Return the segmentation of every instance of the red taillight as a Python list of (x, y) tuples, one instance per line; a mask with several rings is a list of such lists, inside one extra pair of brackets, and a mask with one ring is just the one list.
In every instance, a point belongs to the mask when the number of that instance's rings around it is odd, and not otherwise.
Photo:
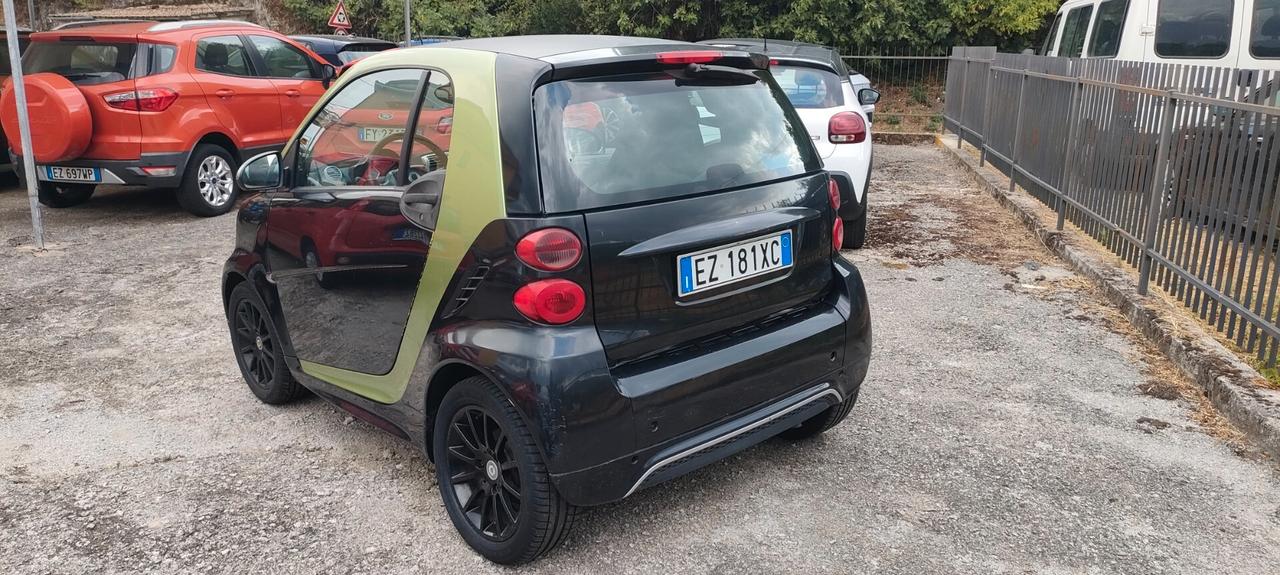
[(112, 107), (125, 110), (155, 112), (164, 111), (177, 100), (179, 95), (176, 91), (166, 88), (150, 88), (109, 94), (104, 96), (106, 103)]
[(838, 211), (841, 205), (840, 192), (837, 182), (833, 179), (830, 179), (828, 189), (829, 195), (829, 199), (832, 209), (838, 213)]
[(691, 50), (687, 51), (667, 52), (656, 54), (657, 61), (662, 64), (678, 64), (707, 63), (715, 61), (723, 57), (723, 53), (719, 51), (707, 50)]
[(452, 116), (446, 116), (439, 119), (436, 126), (436, 132), (443, 134), (449, 134), (451, 131), (453, 120)]
[(831, 117), (829, 124), (829, 142), (834, 143), (859, 143), (865, 141), (867, 136), (867, 128), (862, 116), (854, 112), (841, 112)]
[(516, 256), (524, 263), (538, 270), (554, 272), (567, 270), (578, 263), (582, 255), (582, 244), (574, 232), (561, 228), (546, 228), (531, 232), (523, 237), (516, 245)]
[(563, 279), (550, 279), (533, 282), (522, 287), (513, 296), (513, 304), (522, 315), (536, 322), (554, 325), (562, 325), (576, 320), (584, 312), (586, 300), (583, 288), (574, 282)]
[(833, 251), (838, 253), (842, 248), (843, 243), (844, 227), (843, 220), (837, 216), (833, 224), (832, 241)]

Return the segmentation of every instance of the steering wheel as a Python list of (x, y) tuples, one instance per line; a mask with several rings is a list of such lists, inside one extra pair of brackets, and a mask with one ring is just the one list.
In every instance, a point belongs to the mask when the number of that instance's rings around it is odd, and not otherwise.
[[(424, 136), (415, 133), (412, 138), (414, 143), (420, 143), (429, 148), (438, 158), (439, 168), (446, 168), (448, 159), (445, 150)], [(404, 139), (404, 132), (390, 134), (377, 142), (371, 151), (369, 155), (398, 156), (385, 149), (388, 144), (395, 141)]]

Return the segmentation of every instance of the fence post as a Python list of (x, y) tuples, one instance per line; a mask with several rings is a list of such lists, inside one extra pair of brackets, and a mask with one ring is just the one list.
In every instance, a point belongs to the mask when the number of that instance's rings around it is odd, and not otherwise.
[(1066, 197), (1073, 179), (1072, 164), (1075, 160), (1077, 146), (1075, 141), (1078, 135), (1079, 116), (1081, 112), (1082, 102), (1082, 85), (1078, 77), (1072, 83), (1072, 94), (1068, 117), (1068, 136), (1066, 142), (1067, 147), (1062, 180), (1057, 194), (1057, 214), (1056, 231), (1062, 231), (1065, 225)]
[(1013, 194), (1015, 190), (1022, 131), (1022, 125), (1025, 91), (1027, 80), (1027, 70), (1028, 62), (1024, 61), (1019, 77), (1019, 94), (1016, 109), (1015, 131), (1012, 150), (1010, 154), (1009, 183), (1009, 194)]
[(1164, 109), (1161, 124), (1152, 186), (1147, 213), (1146, 226), (1144, 230), (1144, 243), (1139, 273), (1138, 293), (1145, 296), (1148, 292), (1160, 214), (1168, 179), (1169, 147), (1177, 102), (1175, 90), (1168, 90), (1165, 96)]
[(983, 123), (982, 127), (979, 163), (980, 167), (985, 166), (985, 161), (987, 150), (987, 136), (990, 130), (990, 120), (992, 104), (992, 86), (994, 74), (994, 58), (988, 64), (987, 80), (985, 85)]
[(964, 137), (965, 125), (965, 104), (966, 88), (969, 63), (968, 48), (964, 49), (963, 63), (964, 64), (961, 76), (960, 97), (959, 101), (957, 125), (957, 150), (961, 149)]

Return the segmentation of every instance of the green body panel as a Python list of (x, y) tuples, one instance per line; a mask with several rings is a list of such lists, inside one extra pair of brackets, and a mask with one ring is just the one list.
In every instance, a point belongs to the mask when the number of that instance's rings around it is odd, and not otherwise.
[[(390, 404), (399, 401), (408, 385), (432, 321), (455, 272), (477, 236), (490, 222), (506, 217), (503, 189), (495, 81), (496, 55), (488, 52), (433, 47), (390, 51), (369, 57), (348, 70), (329, 92), (334, 94), (353, 78), (375, 70), (400, 67), (425, 67), (442, 70), (452, 79), (455, 92), (454, 121), (444, 191), (423, 274), (418, 286), (393, 368), (386, 375), (373, 375), (302, 361), (301, 368), (304, 373), (374, 401)], [(327, 99), (318, 104), (313, 114), (326, 103)], [(297, 132), (289, 145), (298, 138)]]

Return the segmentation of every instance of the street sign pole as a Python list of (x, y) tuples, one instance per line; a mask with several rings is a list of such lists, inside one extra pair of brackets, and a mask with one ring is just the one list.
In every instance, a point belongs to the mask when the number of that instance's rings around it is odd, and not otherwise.
[(404, 0), (404, 20), (405, 42), (406, 47), (410, 46), (411, 38), (411, 19), (410, 14), (411, 4), (411, 0)]
[(33, 242), (37, 250), (44, 250), (44, 231), (41, 211), (38, 196), (34, 154), (32, 145), (26, 95), (19, 48), (16, 14), (13, 0), (3, 0), (3, 8), (11, 72), (11, 78), (14, 88), (20, 135), (20, 145), (23, 152), (23, 167), (31, 212), (33, 231)]

